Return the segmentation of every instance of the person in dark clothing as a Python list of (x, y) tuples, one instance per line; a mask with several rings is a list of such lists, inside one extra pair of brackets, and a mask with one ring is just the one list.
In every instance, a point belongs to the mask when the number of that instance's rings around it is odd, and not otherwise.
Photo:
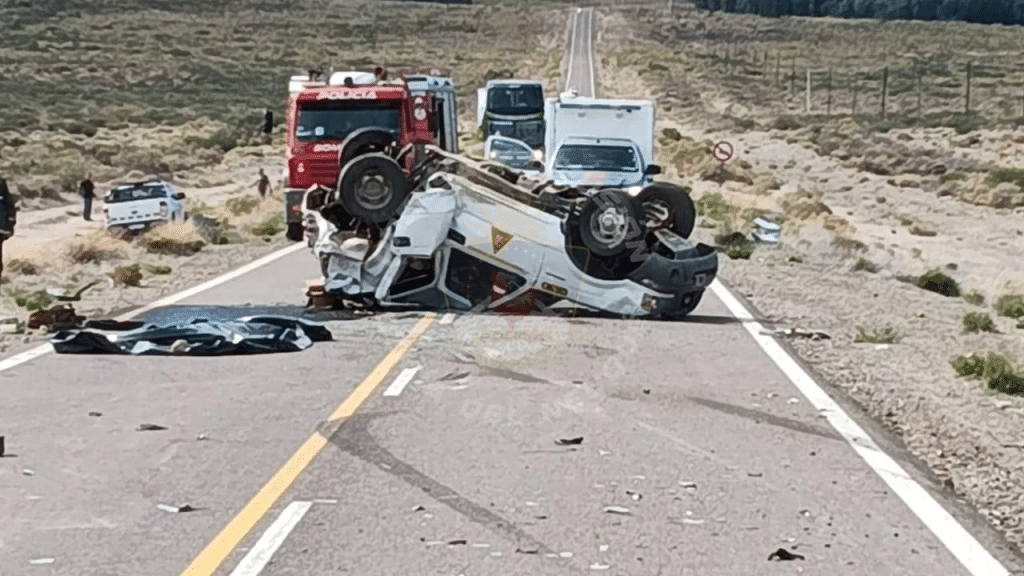
[(6, 179), (0, 177), (0, 276), (2, 276), (3, 266), (3, 253), (2, 248), (4, 241), (13, 236), (16, 219), (16, 203), (9, 189), (8, 184)]
[(91, 174), (88, 174), (85, 180), (80, 183), (79, 192), (83, 202), (83, 217), (85, 221), (91, 221), (91, 217), (92, 201), (95, 196), (94, 191), (95, 186), (91, 180)]
[(268, 176), (265, 174), (262, 168), (259, 171), (259, 178), (254, 184), (258, 189), (261, 198), (265, 198), (270, 188), (271, 184)]

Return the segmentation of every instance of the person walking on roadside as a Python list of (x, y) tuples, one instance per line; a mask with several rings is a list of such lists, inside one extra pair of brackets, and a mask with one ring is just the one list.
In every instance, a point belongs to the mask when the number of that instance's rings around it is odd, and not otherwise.
[(259, 178), (254, 185), (257, 186), (261, 198), (265, 198), (270, 188), (271, 183), (268, 176), (264, 172), (264, 171), (261, 167), (259, 170)]
[(10, 192), (6, 179), (0, 177), (0, 277), (2, 277), (3, 265), (3, 252), (2, 248), (4, 241), (13, 236), (16, 219), (16, 205), (13, 197)]
[(81, 182), (79, 188), (79, 193), (82, 198), (83, 206), (83, 217), (85, 221), (91, 221), (91, 215), (92, 203), (94, 196), (95, 198), (94, 191), (95, 186), (91, 180), (91, 173), (86, 176), (86, 179)]

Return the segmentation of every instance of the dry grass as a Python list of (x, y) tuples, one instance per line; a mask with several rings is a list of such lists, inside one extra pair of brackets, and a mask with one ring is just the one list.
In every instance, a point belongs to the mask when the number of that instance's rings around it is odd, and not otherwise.
[(4, 264), (5, 271), (18, 275), (29, 276), (39, 275), (41, 267), (38, 262), (23, 258), (15, 258)]
[(113, 238), (102, 233), (98, 233), (88, 238), (72, 243), (66, 251), (66, 259), (73, 264), (83, 264), (107, 262), (122, 259), (126, 256), (129, 247), (124, 241)]
[(190, 256), (200, 251), (207, 244), (193, 225), (189, 222), (182, 223), (169, 223), (161, 225), (140, 236), (139, 241), (140, 245), (144, 247), (147, 253), (178, 256)]
[(142, 278), (141, 268), (138, 262), (130, 265), (117, 267), (111, 275), (115, 285), (130, 287), (140, 287)]

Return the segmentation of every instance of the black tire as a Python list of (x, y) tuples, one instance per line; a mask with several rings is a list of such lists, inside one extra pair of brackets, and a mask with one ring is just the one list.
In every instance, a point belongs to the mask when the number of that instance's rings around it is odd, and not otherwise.
[(616, 189), (603, 189), (598, 191), (585, 202), (578, 221), (579, 233), (583, 245), (595, 255), (605, 257), (612, 257), (620, 255), (630, 250), (636, 242), (642, 242), (647, 233), (639, 217), (643, 214), (638, 203), (624, 192)]
[(371, 127), (367, 127), (356, 130), (349, 134), (343, 142), (339, 154), (339, 167), (343, 167), (357, 156), (370, 153), (385, 153), (395, 144), (395, 136), (387, 130)]
[(584, 226), (581, 221), (581, 211), (577, 209), (572, 211), (564, 224), (565, 242), (565, 248), (570, 260), (579, 270), (592, 277), (601, 280), (625, 280), (646, 260), (650, 253), (650, 248), (647, 242), (643, 241), (645, 233), (628, 242), (624, 251), (612, 256), (604, 256), (597, 254), (588, 247), (583, 240), (582, 233)]
[(304, 226), (300, 223), (288, 223), (286, 233), (286, 238), (291, 241), (297, 242), (303, 240), (304, 236)]
[(345, 211), (361, 221), (374, 224), (383, 223), (395, 218), (409, 193), (408, 179), (402, 169), (394, 159), (384, 154), (374, 153), (356, 157), (343, 167), (338, 184), (338, 194)]
[(695, 206), (686, 188), (664, 183), (655, 183), (646, 187), (637, 195), (636, 200), (644, 207), (645, 215), (652, 204), (660, 205), (668, 211), (668, 218), (655, 228), (664, 227), (685, 239), (691, 235), (696, 221), (696, 211)]

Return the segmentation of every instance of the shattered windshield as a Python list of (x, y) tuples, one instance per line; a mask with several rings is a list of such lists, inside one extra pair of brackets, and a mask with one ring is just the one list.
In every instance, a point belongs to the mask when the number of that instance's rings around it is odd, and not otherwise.
[(488, 93), (487, 102), (487, 110), (495, 114), (506, 115), (521, 115), (542, 113), (544, 104), (541, 86), (531, 85), (529, 86), (500, 86), (491, 88)]
[(555, 169), (568, 170), (576, 169), (627, 172), (634, 172), (639, 170), (635, 153), (633, 148), (625, 146), (567, 145), (561, 147), (555, 159)]
[(113, 203), (147, 199), (165, 198), (167, 196), (165, 187), (154, 184), (123, 188), (117, 188), (110, 190), (104, 200), (107, 203)]
[(399, 101), (347, 102), (327, 101), (329, 102), (308, 102), (301, 104), (296, 125), (296, 138), (301, 141), (343, 140), (352, 132), (358, 129), (368, 127), (376, 127), (388, 130), (397, 136), (400, 132), (400, 105)]

